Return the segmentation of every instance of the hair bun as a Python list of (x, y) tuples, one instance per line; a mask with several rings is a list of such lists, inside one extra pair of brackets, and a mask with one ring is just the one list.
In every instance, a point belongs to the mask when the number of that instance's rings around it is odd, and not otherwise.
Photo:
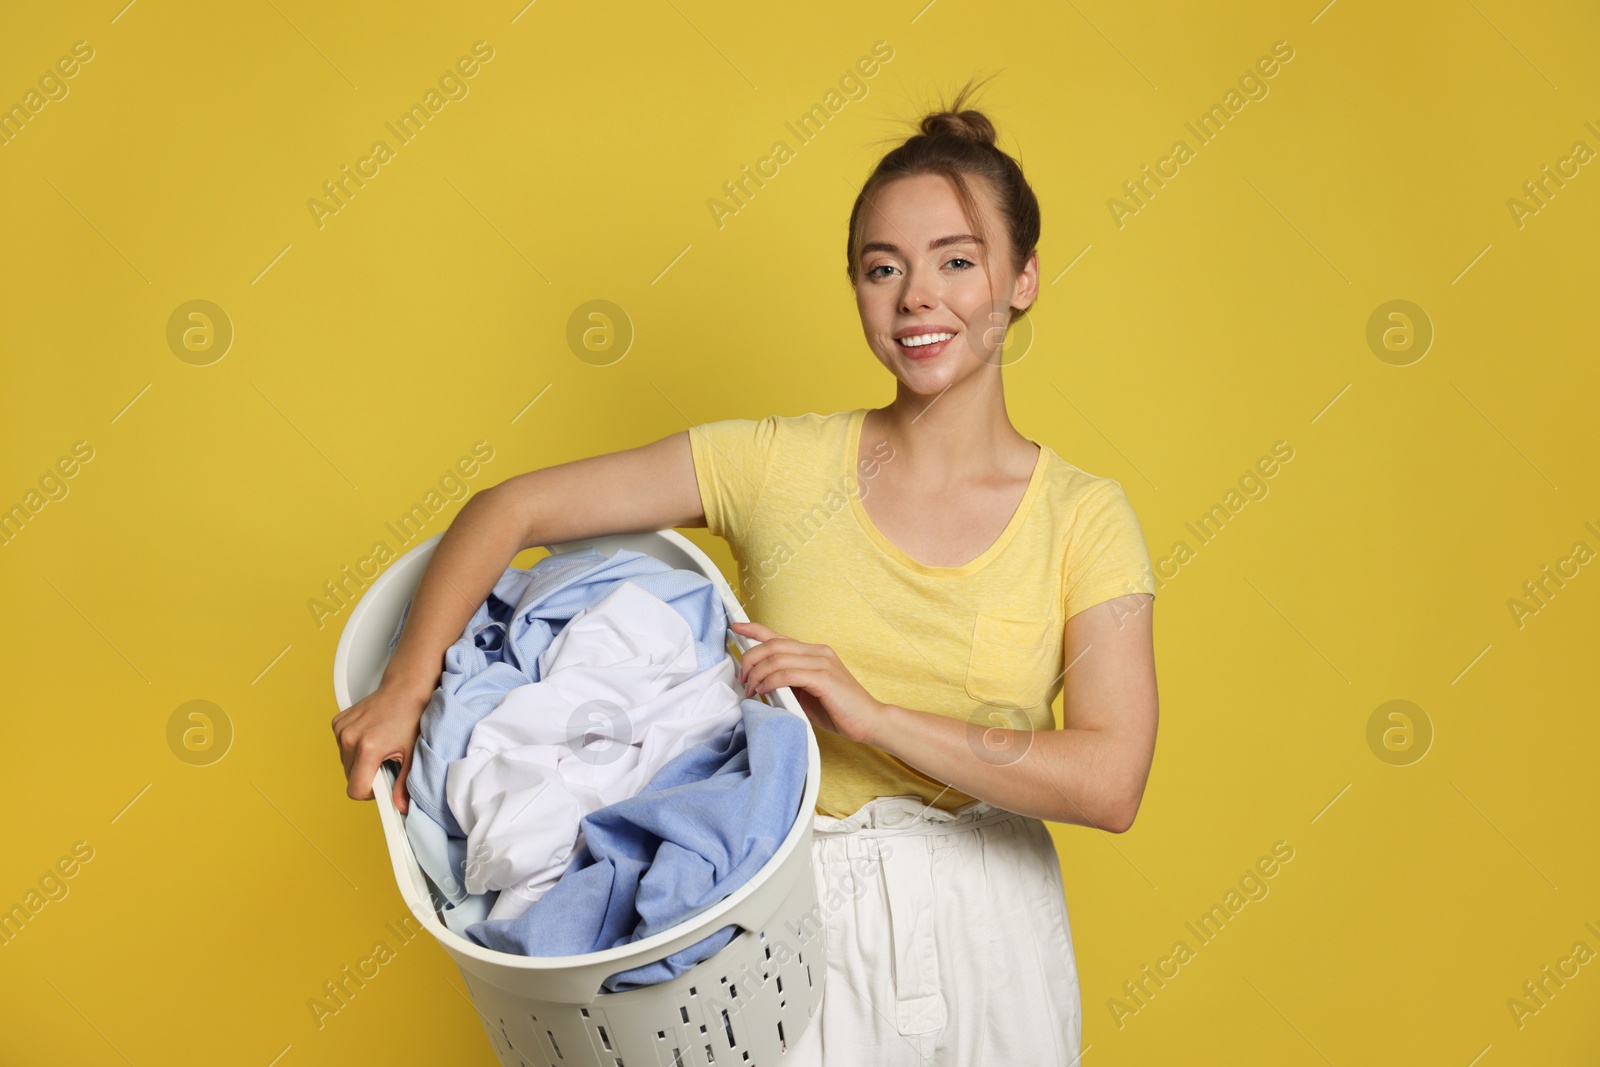
[(983, 112), (967, 109), (958, 111), (952, 110), (931, 113), (924, 118), (920, 125), (921, 133), (928, 136), (952, 136), (979, 143), (993, 146), (996, 141), (996, 129)]

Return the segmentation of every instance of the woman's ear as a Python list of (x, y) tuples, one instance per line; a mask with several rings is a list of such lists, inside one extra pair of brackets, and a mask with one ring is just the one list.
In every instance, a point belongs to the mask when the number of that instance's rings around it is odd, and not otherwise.
[(1037, 299), (1039, 271), (1038, 254), (1036, 249), (1029, 256), (1016, 280), (1015, 287), (1015, 294), (1011, 301), (1012, 306), (1025, 310)]

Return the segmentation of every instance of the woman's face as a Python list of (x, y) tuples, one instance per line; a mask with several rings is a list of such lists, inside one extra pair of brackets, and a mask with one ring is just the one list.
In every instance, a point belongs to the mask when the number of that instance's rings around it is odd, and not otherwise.
[[(857, 267), (856, 297), (865, 335), (875, 355), (905, 386), (918, 395), (936, 395), (974, 374), (997, 374), (1002, 361), (999, 352), (1012, 307), (1027, 308), (1037, 294), (1037, 257), (1031, 255), (1021, 275), (1011, 273), (1009, 239), (995, 209), (986, 181), (971, 182), (990, 244), (981, 245), (964, 215), (954, 184), (944, 176), (929, 174), (890, 181), (863, 209), (867, 216)], [(946, 338), (917, 346), (905, 342), (931, 338)]]

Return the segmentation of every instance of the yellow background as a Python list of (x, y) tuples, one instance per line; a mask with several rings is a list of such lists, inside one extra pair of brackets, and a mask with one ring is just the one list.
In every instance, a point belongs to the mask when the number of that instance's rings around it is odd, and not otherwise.
[[(107, 2), (16, 7), (0, 37), (0, 103), (18, 102), (81, 39), (95, 55), (0, 153), (0, 344), (4, 357), (0, 506), (10, 508), (80, 439), (95, 455), (0, 553), (7, 697), (0, 907), (19, 902), (78, 840), (95, 855), (0, 953), (4, 1064), (494, 1063), (453, 964), (429, 938), (414, 941), (320, 1030), (306, 1004), (404, 915), (373, 807), (348, 801), (331, 731), (331, 663), (344, 611), (319, 630), (306, 605), (480, 439), (496, 449), (471, 488), (555, 462), (636, 445), (708, 420), (884, 404), (893, 384), (865, 346), (843, 271), (846, 217), (884, 141), (972, 75), (999, 73), (978, 98), (1035, 184), (1044, 217), (1033, 348), (1006, 375), (1014, 424), (1087, 470), (1123, 482), (1157, 560), (1182, 539), (1195, 551), (1155, 601), (1163, 724), (1140, 819), (1126, 836), (1056, 825), (1083, 985), (1085, 1064), (1568, 1064), (1600, 1058), (1600, 964), (1591, 962), (1519, 1028), (1506, 1002), (1583, 941), (1600, 952), (1600, 868), (1594, 853), (1598, 566), (1591, 561), (1519, 629), (1506, 603), (1581, 541), (1598, 550), (1593, 307), (1600, 166), (1592, 162), (1519, 228), (1506, 202), (1580, 140), (1600, 150), (1599, 15), (1583, 3), (1113, 5), (811, 4), (779, 9), (707, 1), (361, 6), (282, 0), (236, 5)], [(1281, 839), (1296, 850), (1269, 888), (1120, 1028), (1107, 1005)], [(495, 57), (321, 229), (306, 204), (481, 39)], [(1114, 224), (1106, 201), (1158, 159), (1280, 39), (1295, 58), (1135, 216)], [(599, 367), (568, 350), (568, 316), (594, 298), (619, 304), (637, 333), (624, 359)], [(1368, 316), (1394, 298), (1422, 307), (1437, 334), (1422, 360), (1394, 367), (1366, 345)], [(236, 332), (224, 359), (193, 367), (167, 347), (168, 317), (195, 298), (220, 305)], [(195, 698), (224, 708), (235, 736), (220, 762), (192, 767), (167, 746), (168, 718)], [(1421, 761), (1395, 767), (1367, 746), (1368, 718), (1395, 698), (1420, 706), (1435, 736)], [(881, 40), (895, 54), (809, 145), (785, 131)], [(1209, 544), (1186, 530), (1282, 439), (1295, 455)], [(720, 229), (706, 203), (782, 138), (795, 157)], [(724, 545), (690, 532), (734, 576)]]

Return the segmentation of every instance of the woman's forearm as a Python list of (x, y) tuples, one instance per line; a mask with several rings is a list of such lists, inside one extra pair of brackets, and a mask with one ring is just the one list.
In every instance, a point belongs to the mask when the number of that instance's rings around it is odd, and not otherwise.
[(384, 676), (383, 684), (427, 699), (439, 682), (445, 650), (459, 639), (465, 626), (518, 553), (528, 547), (569, 542), (613, 533), (654, 531), (675, 526), (705, 526), (687, 432), (680, 431), (647, 445), (575, 460), (519, 474), (471, 497), (446, 531), (421, 580), (404, 631)]
[[(1036, 818), (1093, 827), (1121, 833), (1131, 825), (1144, 783), (1128, 781), (1134, 775), (1115, 736), (1105, 730), (1072, 728), (1037, 731), (1010, 729), (887, 704), (873, 743), (931, 778), (995, 806)], [(1006, 721), (997, 713), (995, 722)]]
[(430, 559), (413, 600), (401, 638), (384, 673), (382, 685), (414, 694), (425, 702), (439, 682), (445, 650), (457, 641), (477, 608), (482, 605), (514, 557), (522, 550), (525, 531), (508, 499), (490, 489), (478, 493), (468, 500), (446, 531)]

